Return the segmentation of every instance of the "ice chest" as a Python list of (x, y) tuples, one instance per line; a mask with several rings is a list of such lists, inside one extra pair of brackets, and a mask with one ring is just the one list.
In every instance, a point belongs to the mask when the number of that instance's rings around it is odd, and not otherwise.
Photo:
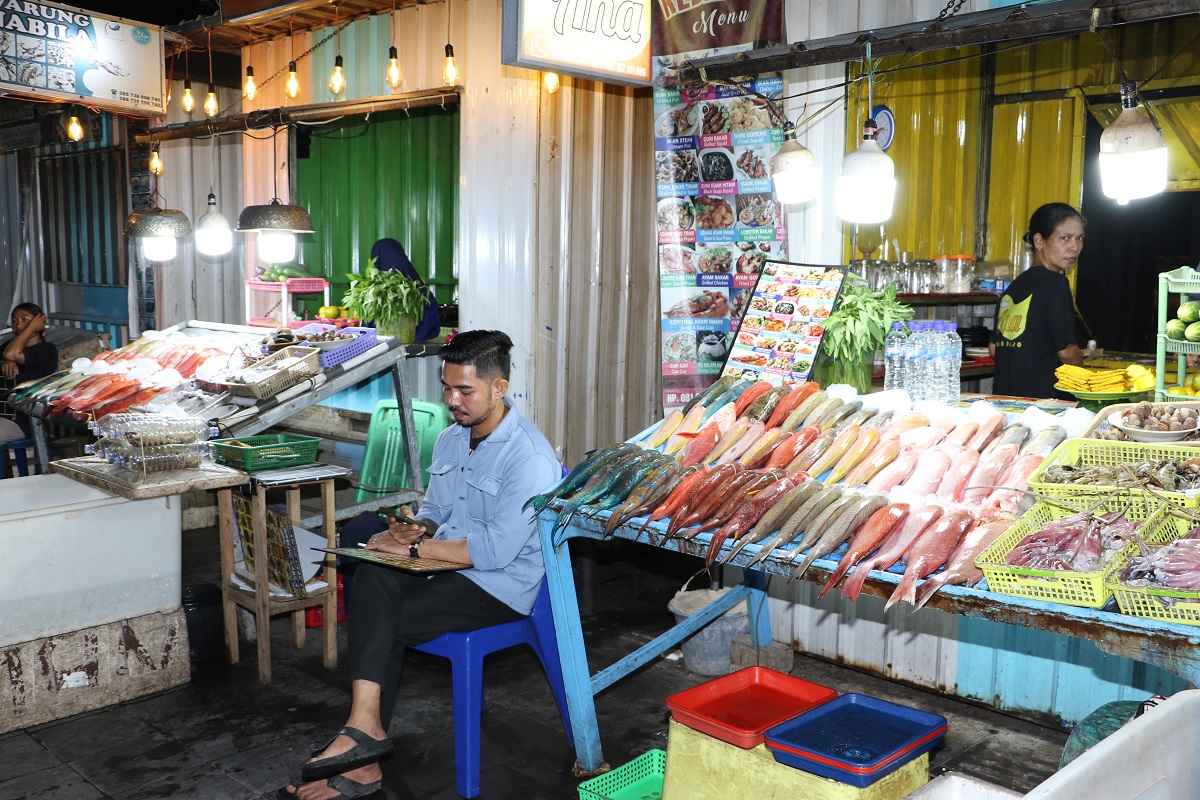
[(765, 743), (778, 761), (815, 774), (863, 788), (938, 745), (948, 729), (945, 717), (856, 693), (848, 693), (766, 731)]
[(746, 749), (762, 744), (767, 729), (830, 700), (837, 696), (836, 690), (800, 679), (765, 667), (753, 666), (706, 682), (667, 697), (665, 701), (674, 719), (689, 727), (725, 742)]

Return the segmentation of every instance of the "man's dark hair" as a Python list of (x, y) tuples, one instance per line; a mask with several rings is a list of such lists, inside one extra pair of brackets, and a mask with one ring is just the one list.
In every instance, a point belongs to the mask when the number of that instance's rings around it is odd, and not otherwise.
[(13, 308), (11, 313), (14, 314), (19, 311), (24, 311), (36, 315), (44, 313), (40, 306), (31, 302), (26, 302), (17, 305)]
[(473, 330), (459, 333), (441, 350), (442, 362), (460, 365), (473, 365), (477, 376), (489, 381), (499, 377), (509, 381), (511, 366), (511, 351), (513, 343), (509, 336), (502, 331), (488, 330)]

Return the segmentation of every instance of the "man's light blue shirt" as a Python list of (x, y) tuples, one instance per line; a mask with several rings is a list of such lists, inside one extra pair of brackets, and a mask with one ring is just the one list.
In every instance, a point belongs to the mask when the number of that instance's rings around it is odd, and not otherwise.
[(436, 538), (445, 540), (466, 539), (473, 566), (461, 573), (519, 613), (529, 614), (544, 574), (544, 563), (532, 509), (523, 511), (522, 507), (530, 497), (551, 487), (561, 476), (561, 466), (546, 438), (505, 399), (508, 412), (496, 429), (471, 452), (470, 443), (471, 429), (455, 424), (440, 433), (433, 452), (430, 483), (418, 516), (438, 524)]

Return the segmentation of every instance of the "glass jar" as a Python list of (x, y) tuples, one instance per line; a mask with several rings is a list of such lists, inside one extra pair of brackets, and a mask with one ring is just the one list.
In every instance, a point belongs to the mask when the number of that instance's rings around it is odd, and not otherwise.
[(914, 271), (917, 276), (917, 281), (921, 287), (919, 291), (927, 294), (931, 293), (935, 294), (945, 292), (944, 284), (941, 280), (936, 266), (932, 260), (924, 259), (912, 262)]
[(940, 255), (935, 257), (934, 261), (945, 285), (944, 292), (952, 294), (968, 293), (975, 290), (976, 274), (974, 257), (970, 255), (961, 254), (957, 255)]

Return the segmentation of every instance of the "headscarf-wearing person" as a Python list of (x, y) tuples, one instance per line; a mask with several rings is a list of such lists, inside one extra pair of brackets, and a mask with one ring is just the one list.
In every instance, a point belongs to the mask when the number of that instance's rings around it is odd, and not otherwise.
[(998, 306), (990, 347), (995, 363), (994, 391), (998, 394), (1037, 398), (1075, 399), (1054, 389), (1055, 371), (1061, 364), (1082, 364), (1082, 353), (1076, 342), (1074, 304), (1065, 272), (1075, 267), (1083, 246), (1085, 221), (1077, 210), (1065, 203), (1050, 203), (1040, 207), (1033, 213), (1025, 240), (1033, 251), (1033, 265), (1010, 284)]
[[(375, 267), (381, 271), (400, 271), (407, 277), (423, 282), (400, 242), (391, 238), (384, 238), (377, 241), (372, 248), (371, 257), (376, 258)], [(436, 338), (440, 332), (439, 306), (432, 290), (426, 285), (425, 290), (429, 301), (423, 317), (416, 326), (415, 341), (426, 341)]]

